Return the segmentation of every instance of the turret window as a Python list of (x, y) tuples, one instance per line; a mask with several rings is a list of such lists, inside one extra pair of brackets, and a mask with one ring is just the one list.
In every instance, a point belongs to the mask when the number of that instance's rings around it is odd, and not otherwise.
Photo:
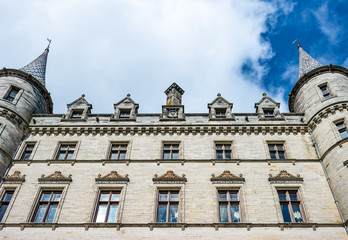
[(12, 86), (10, 90), (6, 96), (5, 95), (5, 99), (11, 102), (13, 102), (15, 99), (20, 90), (21, 89)]
[(322, 91), (322, 94), (325, 99), (327, 99), (331, 97), (330, 94), (327, 84), (320, 86), (320, 90)]
[(346, 126), (344, 122), (345, 121), (341, 121), (337, 123), (336, 122), (336, 126), (340, 134), (343, 139), (348, 138), (348, 135)]

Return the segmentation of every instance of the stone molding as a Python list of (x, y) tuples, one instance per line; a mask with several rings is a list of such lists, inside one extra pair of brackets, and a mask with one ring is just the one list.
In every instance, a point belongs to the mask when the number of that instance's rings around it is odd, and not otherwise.
[(154, 175), (153, 182), (163, 182), (167, 183), (172, 182), (178, 183), (176, 182), (187, 182), (187, 178), (186, 180), (184, 173), (181, 177), (173, 172), (172, 170), (168, 170), (166, 173), (160, 176), (159, 176), (156, 174)]
[(38, 181), (41, 183), (65, 183), (70, 182), (72, 181), (71, 174), (67, 177), (63, 175), (60, 171), (55, 171), (54, 173), (49, 175), (46, 178), (44, 174), (42, 174), (41, 178), (38, 178)]
[(171, 135), (190, 135), (188, 134), (197, 135), (210, 135), (214, 134), (219, 135), (226, 135), (230, 134), (235, 135), (237, 134), (242, 135), (244, 134), (249, 135), (253, 134), (258, 135), (260, 134), (265, 135), (269, 134), (272, 135), (278, 134), (279, 135), (285, 134), (286, 135), (294, 134), (295, 135), (299, 134), (303, 135), (310, 132), (308, 126), (283, 126), (247, 126), (243, 125), (239, 126), (218, 125), (214, 126), (209, 125), (193, 126), (140, 126), (102, 126), (98, 127), (92, 126), (80, 126), (76, 125), (74, 126), (39, 126), (41, 127), (31, 126), (29, 129), (29, 133), (34, 136), (37, 135), (71, 135), (102, 135), (164, 135), (168, 134)]
[(127, 174), (124, 176), (121, 175), (116, 172), (118, 171), (111, 171), (110, 173), (104, 176), (103, 177), (100, 173), (98, 176), (98, 178), (95, 178), (95, 181), (98, 183), (120, 183), (129, 182), (128, 174)]
[(214, 175), (216, 174), (212, 174), (212, 177), (209, 179), (214, 183), (243, 183), (245, 182), (245, 178), (241, 174), (238, 176), (235, 175), (230, 172), (231, 171), (225, 170), (223, 173), (217, 176)]
[(12, 124), (16, 125), (24, 130), (25, 130), (29, 127), (29, 123), (28, 123), (16, 113), (2, 106), (1, 108), (0, 106), (0, 117), (3, 117), (10, 121)]
[(272, 174), (269, 174), (269, 176), (268, 180), (272, 183), (292, 183), (297, 182), (295, 183), (302, 182), (303, 182), (303, 178), (298, 174), (295, 176), (289, 173), (285, 170), (281, 170), (280, 173), (273, 177)]
[(20, 183), (25, 182), (25, 176), (27, 175), (21, 175), (21, 172), (19, 171), (13, 171), (15, 172), (11, 175), (9, 175), (4, 178), (3, 177), (4, 182), (9, 183)]

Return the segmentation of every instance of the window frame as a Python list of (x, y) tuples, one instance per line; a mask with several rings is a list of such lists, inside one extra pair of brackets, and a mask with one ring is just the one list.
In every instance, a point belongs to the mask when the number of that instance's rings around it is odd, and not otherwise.
[(274, 118), (275, 116), (275, 109), (273, 108), (263, 108), (262, 110), (265, 118)]
[[(167, 142), (169, 141), (163, 141), (162, 144), (161, 158), (159, 159), (170, 160), (175, 160), (182, 159), (182, 144), (183, 143), (174, 141)], [(177, 151), (177, 158), (173, 158), (173, 150)], [(169, 158), (165, 158), (165, 155), (168, 150), (169, 152)], [(169, 150), (164, 147), (168, 145), (170, 145)], [(177, 145), (177, 149), (173, 149), (173, 145)]]
[[(182, 222), (182, 220), (183, 212), (182, 214), (183, 209), (182, 204), (183, 206), (183, 190), (181, 186), (172, 186), (170, 187), (161, 187), (156, 189), (156, 194), (155, 215), (155, 222), (158, 223), (178, 223)], [(170, 213), (170, 206), (172, 206), (173, 205), (177, 205), (177, 213), (178, 217), (177, 218), (177, 222), (173, 222), (169, 221)], [(164, 222), (160, 222), (159, 219), (159, 206), (161, 205), (167, 205), (166, 212), (166, 221)], [(174, 192), (178, 194), (178, 201), (170, 201), (170, 192)], [(162, 192), (167, 192), (168, 196), (167, 201), (160, 201), (160, 193)], [(164, 203), (166, 202), (166, 204), (160, 204), (161, 202)], [(170, 204), (172, 202), (175, 204)]]
[(226, 117), (227, 108), (214, 108), (215, 110), (215, 117), (218, 118), (226, 118), (227, 116)]
[[(276, 187), (276, 196), (279, 207), (280, 215), (282, 222), (286, 223), (306, 223), (307, 221), (307, 214), (306, 214), (303, 202), (304, 201), (300, 190), (299, 187)], [(297, 222), (294, 216), (294, 214), (293, 205), (299, 205), (299, 209), (301, 214), (302, 222)], [(288, 205), (288, 210), (290, 217), (291, 222), (285, 222), (282, 210), (282, 205)], [(281, 191), (285, 191), (286, 196), (286, 200), (280, 200), (279, 193)], [(297, 200), (291, 200), (289, 193), (292, 191), (296, 191), (296, 196)], [(296, 202), (296, 204), (291, 204), (293, 203), (291, 202)]]
[[(32, 160), (34, 155), (36, 151), (37, 146), (37, 142), (33, 141), (29, 141), (31, 142), (25, 142), (25, 143), (19, 156), (19, 160), (24, 160), (24, 161), (28, 160)], [(32, 150), (28, 158), (26, 159), (24, 159), (24, 157), (26, 153), (26, 151), (29, 146), (33, 146), (32, 149)]]
[[(62, 161), (70, 160), (74, 160), (76, 159), (77, 151), (78, 153), (79, 142), (59, 142), (53, 159), (55, 160)], [(72, 145), (74, 144), (75, 146), (74, 151), (71, 158), (67, 159), (67, 154), (69, 150), (69, 148), (67, 148), (64, 158), (65, 159), (59, 159), (60, 154), (62, 146), (67, 145)]]
[[(269, 159), (273, 159), (278, 160), (285, 159), (289, 158), (287, 156), (285, 144), (285, 141), (267, 141), (267, 147)], [(271, 145), (276, 146), (275, 150), (272, 151), (275, 151), (276, 158), (272, 158), (272, 155), (270, 147)], [(278, 147), (277, 145), (282, 145), (282, 149), (284, 158), (280, 158)]]
[[(215, 157), (215, 159), (221, 159), (226, 160), (233, 159), (233, 152), (234, 152), (232, 148), (232, 141), (214, 141)], [(222, 151), (222, 158), (218, 158), (218, 151)], [(226, 151), (229, 151), (230, 151), (230, 158), (226, 158)], [(222, 145), (222, 150), (219, 150), (217, 146), (219, 145)], [(227, 150), (224, 148), (228, 145), (230, 149), (228, 150), (227, 148)]]
[[(17, 103), (21, 95), (22, 95), (23, 89), (22, 89), (19, 87), (11, 85), (4, 96), (3, 97), (4, 100), (10, 103), (15, 104)], [(14, 96), (12, 100), (10, 100), (7, 98), (11, 96), (10, 95), (13, 90), (17, 91), (16, 95)]]
[[(0, 223), (1, 223), (5, 222), (10, 211), (15, 198), (17, 194), (16, 188), (11, 188), (5, 187), (7, 188), (2, 189), (0, 196), (0, 213), (4, 205), (4, 202), (8, 203), (7, 204), (7, 207), (4, 213), (3, 214), (2, 218), (0, 218)], [(9, 192), (12, 192), (12, 196), (10, 200), (11, 201), (4, 201), (5, 195)]]
[[(130, 143), (128, 142), (110, 142), (109, 146), (109, 150), (107, 154), (107, 159), (110, 160), (122, 160), (129, 159), (129, 147)], [(120, 146), (119, 147), (117, 155), (117, 158), (111, 158), (113, 153), (112, 147), (116, 145)], [(120, 159), (120, 155), (121, 151), (125, 151), (125, 155), (124, 159)], [(126, 146), (126, 150), (122, 150), (121, 147), (122, 146)]]
[[(59, 214), (59, 207), (61, 204), (63, 197), (63, 189), (41, 189), (40, 193), (36, 201), (35, 200), (35, 205), (34, 209), (30, 222), (35, 223), (55, 223)], [(44, 205), (47, 205), (42, 221), (36, 222), (35, 220), (37, 216), (39, 208)], [(49, 212), (50, 212), (51, 206), (55, 206), (56, 205), (57, 207), (55, 211), (54, 216), (51, 222), (46, 222)], [(60, 196), (59, 201), (55, 201), (51, 200), (52, 198), (52, 194), (58, 194), (59, 192)], [(50, 200), (46, 201), (41, 200), (43, 196), (46, 193), (50, 193)]]
[(131, 118), (132, 110), (131, 108), (120, 108), (119, 111), (118, 118), (121, 119), (129, 119)]
[[(342, 139), (347, 139), (348, 137), (348, 133), (347, 126), (345, 119), (346, 118), (342, 118), (342, 119), (337, 120), (333, 122), (335, 126), (335, 128), (338, 133), (339, 138)], [(339, 128), (338, 125), (339, 125), (342, 124), (343, 126), (343, 128)], [(342, 135), (344, 132), (347, 136), (347, 137), (343, 137)]]
[[(120, 210), (121, 194), (121, 190), (110, 190), (100, 189), (98, 193), (94, 215), (93, 222), (98, 223), (117, 223), (118, 221), (118, 217)], [(103, 201), (100, 199), (103, 193), (108, 193), (109, 195), (109, 197), (107, 203), (107, 207), (105, 215), (104, 220), (103, 222), (97, 222), (98, 215), (99, 211), (99, 206), (102, 205), (106, 205), (100, 203), (104, 203), (107, 201)], [(118, 205), (117, 210), (115, 218), (115, 222), (109, 222), (107, 221), (109, 217), (110, 211), (110, 206), (112, 205)], [(118, 201), (111, 201), (111, 198), (113, 193), (118, 193), (119, 195)]]
[[(218, 194), (219, 222), (222, 223), (238, 223), (242, 222), (241, 206), (241, 202), (240, 189), (217, 189)], [(238, 205), (239, 221), (234, 222), (233, 219), (231, 211), (231, 205)], [(227, 222), (223, 222), (221, 219), (221, 211), (220, 206), (223, 205), (227, 205), (227, 212), (228, 220)], [(220, 193), (223, 193), (221, 192), (226, 192), (226, 201), (224, 201), (220, 200)], [(231, 193), (236, 193), (237, 195), (237, 200), (231, 200), (230, 197)]]
[[(325, 101), (329, 99), (331, 99), (331, 98), (336, 96), (333, 92), (331, 88), (329, 83), (328, 82), (324, 82), (326, 83), (319, 84), (316, 89), (320, 98), (321, 101)], [(322, 89), (324, 87), (326, 87), (327, 92), (328, 90), (329, 97), (325, 97), (324, 93)]]
[[(70, 119), (83, 119), (84, 115), (84, 113), (85, 109), (73, 109), (71, 110)], [(77, 112), (77, 116), (75, 115)]]

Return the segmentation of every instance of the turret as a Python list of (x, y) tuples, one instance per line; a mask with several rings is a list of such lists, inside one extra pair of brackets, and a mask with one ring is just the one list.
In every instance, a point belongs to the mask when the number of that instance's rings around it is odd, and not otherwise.
[(320, 159), (322, 160), (334, 193), (337, 199), (338, 203), (343, 215), (344, 221), (348, 220), (348, 172), (346, 168), (348, 157), (348, 135), (347, 131), (348, 117), (348, 70), (344, 67), (332, 65), (324, 66), (315, 60), (301, 48), (298, 43), (299, 57), (299, 79), (289, 95), (289, 108), (291, 112), (305, 113), (304, 121), (307, 122), (310, 128), (318, 150)]
[(49, 50), (49, 45), (40, 56), (20, 70), (3, 68), (0, 72), (0, 178), (4, 175), (10, 163), (17, 148), (24, 137), (27, 129), (31, 121), (33, 114), (42, 113), (52, 113), (53, 105), (50, 94), (45, 87), (45, 77), (47, 57)]

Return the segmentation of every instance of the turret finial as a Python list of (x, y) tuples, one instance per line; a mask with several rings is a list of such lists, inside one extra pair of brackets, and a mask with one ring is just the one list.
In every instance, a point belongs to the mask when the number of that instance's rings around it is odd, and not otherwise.
[(298, 41), (296, 37), (292, 44), (296, 43), (299, 50), (300, 47), (301, 48), (302, 48), (300, 44), (299, 45)]
[(46, 46), (46, 50), (49, 50), (51, 42), (52, 42), (52, 39), (47, 38), (48, 43), (49, 41), (47, 48)]

